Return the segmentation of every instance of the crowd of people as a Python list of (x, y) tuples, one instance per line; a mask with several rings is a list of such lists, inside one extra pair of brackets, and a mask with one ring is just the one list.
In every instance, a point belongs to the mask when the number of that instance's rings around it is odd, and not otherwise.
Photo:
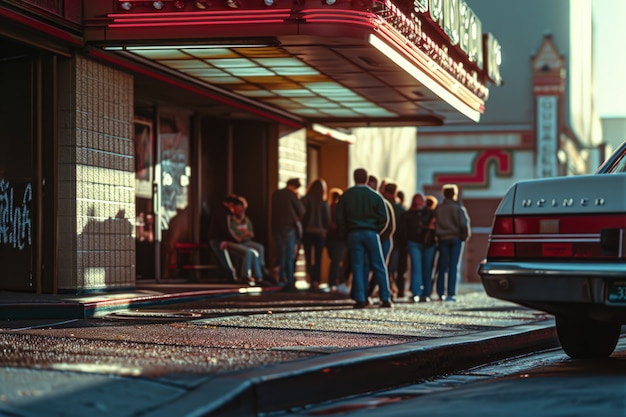
[[(295, 267), (299, 246), (303, 248), (310, 291), (322, 291), (322, 259), (325, 250), (329, 260), (327, 275), (328, 291), (337, 291), (349, 295), (355, 302), (354, 308), (365, 308), (373, 304), (373, 298), (377, 294), (380, 308), (392, 308), (394, 299), (405, 298), (410, 291), (409, 300), (413, 302), (430, 302), (432, 296), (441, 301), (456, 301), (459, 262), (462, 254), (464, 243), (470, 236), (470, 221), (467, 211), (459, 201), (458, 188), (454, 183), (442, 186), (442, 200), (418, 192), (413, 195), (408, 208), (404, 204), (404, 195), (396, 182), (389, 180), (380, 181), (363, 167), (353, 171), (354, 185), (344, 190), (335, 187), (328, 191), (326, 181), (320, 178), (311, 182), (302, 197), (299, 190), (302, 185), (299, 179), (290, 179), (285, 187), (273, 192), (271, 211), (272, 236), (275, 244), (275, 275), (265, 266), (265, 250), (262, 244), (254, 240), (254, 231), (252, 223), (246, 214), (247, 203), (244, 197), (233, 195), (228, 197), (224, 203), (223, 212), (214, 216), (210, 233), (210, 245), (216, 250), (236, 258), (237, 262), (229, 264), (237, 276), (258, 284), (271, 279), (286, 291), (296, 291)], [(405, 278), (408, 272), (408, 286)]]

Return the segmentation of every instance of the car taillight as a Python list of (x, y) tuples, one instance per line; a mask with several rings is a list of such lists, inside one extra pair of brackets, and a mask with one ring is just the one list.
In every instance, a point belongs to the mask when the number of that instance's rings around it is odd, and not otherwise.
[(512, 217), (504, 216), (496, 216), (493, 224), (487, 255), (488, 258), (511, 258), (515, 256), (515, 244), (509, 240), (514, 233), (514, 222)]
[(514, 234), (514, 225), (513, 218), (511, 217), (496, 216), (494, 222), (492, 229), (492, 235)]
[(509, 242), (490, 242), (487, 257), (490, 258), (511, 258), (515, 256), (515, 247), (513, 243)]

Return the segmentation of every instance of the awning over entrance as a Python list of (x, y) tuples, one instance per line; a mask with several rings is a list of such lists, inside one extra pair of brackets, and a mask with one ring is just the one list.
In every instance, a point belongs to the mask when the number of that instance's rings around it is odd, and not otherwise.
[(465, 123), (469, 120), (478, 122), (488, 96), (487, 81), (499, 84), (499, 45), (491, 35), (483, 35), (479, 20), (462, 0), (431, 1), (417, 0), (409, 6), (400, 7), (388, 0), (382, 2), (337, 0), (239, 0), (173, 1), (122, 1), (86, 3), (86, 37), (90, 44), (126, 61), (159, 73), (165, 73), (231, 98), (281, 112), (295, 118), (332, 127), (379, 126), (411, 126)]

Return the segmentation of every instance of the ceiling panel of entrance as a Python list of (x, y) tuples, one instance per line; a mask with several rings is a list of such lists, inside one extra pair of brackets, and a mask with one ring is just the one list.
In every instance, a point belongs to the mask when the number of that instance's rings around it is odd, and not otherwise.
[[(258, 100), (270, 105), (279, 107), (292, 113), (309, 118), (324, 119), (335, 117), (361, 118), (372, 117), (395, 117), (399, 115), (386, 107), (384, 102), (407, 101), (406, 97), (370, 76), (359, 71), (360, 84), (369, 87), (350, 88), (279, 47), (239, 48), (211, 48), (207, 46), (179, 47), (146, 47), (137, 46), (126, 48), (127, 53), (156, 62), (165, 67), (175, 70), (204, 82), (219, 86), (240, 95)], [(336, 55), (332, 61), (333, 67), (342, 68), (344, 59)], [(343, 79), (352, 79), (349, 75)]]

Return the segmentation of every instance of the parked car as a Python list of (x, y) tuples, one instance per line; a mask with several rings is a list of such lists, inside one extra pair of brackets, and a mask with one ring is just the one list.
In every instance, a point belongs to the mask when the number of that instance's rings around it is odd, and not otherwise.
[(506, 193), (495, 214), (486, 257), (477, 268), (484, 287), (489, 296), (547, 312), (555, 316), (558, 337), (565, 353), (573, 358), (608, 357), (614, 352), (622, 327), (626, 322), (626, 142), (607, 159), (594, 174), (522, 181), (515, 184)]

